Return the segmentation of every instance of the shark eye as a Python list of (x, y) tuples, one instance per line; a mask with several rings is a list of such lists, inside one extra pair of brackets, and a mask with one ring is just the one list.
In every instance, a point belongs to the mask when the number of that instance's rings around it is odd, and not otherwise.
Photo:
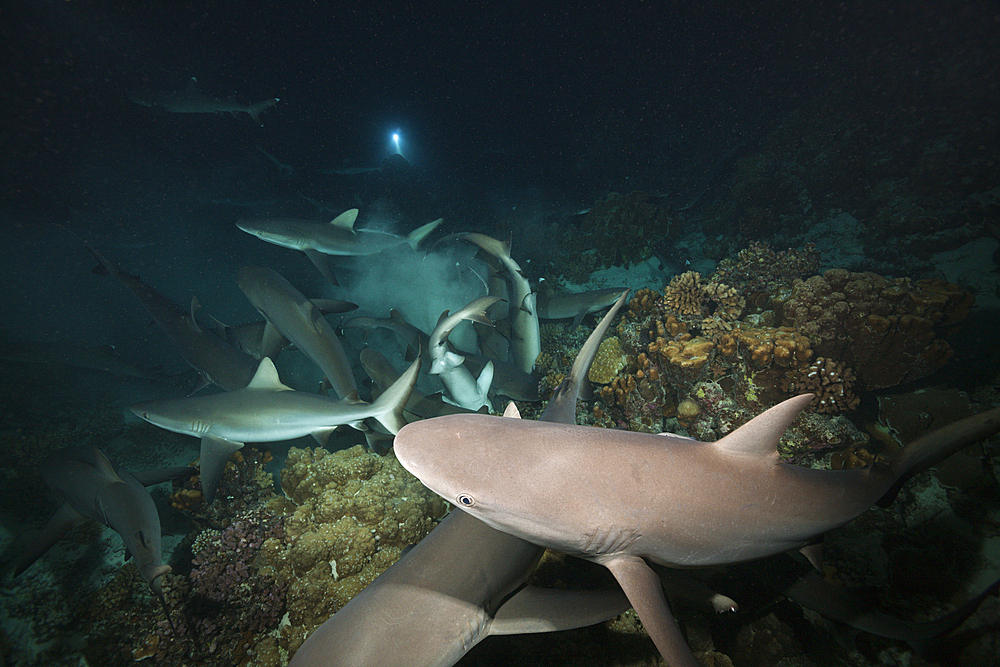
[(475, 499), (471, 496), (465, 493), (458, 495), (457, 500), (459, 505), (463, 507), (471, 507), (476, 504)]

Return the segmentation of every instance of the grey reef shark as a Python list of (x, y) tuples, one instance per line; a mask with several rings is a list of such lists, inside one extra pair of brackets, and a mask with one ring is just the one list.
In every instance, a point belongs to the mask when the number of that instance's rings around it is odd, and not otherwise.
[(182, 467), (132, 473), (113, 463), (96, 447), (80, 446), (61, 450), (49, 455), (40, 465), (40, 474), (53, 492), (63, 500), (63, 504), (39, 532), (22, 537), (16, 547), (17, 555), (12, 566), (12, 576), (19, 576), (75, 526), (89, 519), (113, 529), (121, 536), (130, 557), (152, 590), (160, 599), (169, 620), (169, 613), (162, 592), (160, 577), (172, 569), (161, 561), (161, 532), (159, 515), (150, 493), (145, 487), (193, 474), (195, 469)]
[(441, 224), (441, 218), (419, 227), (406, 236), (399, 236), (388, 232), (365, 229), (356, 230), (354, 226), (359, 213), (358, 209), (349, 209), (326, 224), (295, 218), (272, 218), (242, 219), (237, 222), (238, 228), (267, 242), (290, 249), (303, 251), (327, 280), (333, 284), (339, 284), (326, 261), (326, 256), (341, 257), (352, 257), (373, 255), (404, 244), (415, 250), (423, 239)]
[[(448, 667), (455, 664), (479, 642), (491, 635), (555, 631), (586, 626), (612, 618), (628, 608), (629, 602), (619, 589), (563, 591), (524, 585), (545, 551), (541, 547), (493, 528), (456, 507), (431, 532), (309, 636), (293, 656), (289, 667)], [(554, 393), (540, 419), (569, 425), (575, 422), (578, 391), (608, 327), (628, 294), (624, 292), (578, 353), (571, 372)]]
[(553, 290), (549, 281), (539, 281), (539, 288), (537, 298), (537, 309), (539, 319), (549, 320), (572, 319), (571, 329), (575, 329), (587, 314), (598, 312), (612, 305), (624, 288), (618, 287), (583, 291), (558, 293)]
[(261, 349), (276, 353), (286, 340), (292, 343), (321, 369), (338, 396), (345, 398), (358, 390), (349, 359), (338, 337), (324, 316), (324, 312), (346, 312), (358, 307), (350, 302), (326, 300), (320, 305), (307, 298), (277, 272), (265, 267), (245, 266), (238, 271), (237, 284), (257, 311), (267, 319), (262, 335)]
[(201, 396), (143, 402), (132, 406), (131, 411), (142, 419), (170, 431), (201, 438), (201, 482), (206, 502), (211, 503), (229, 458), (247, 442), (276, 442), (311, 435), (322, 445), (338, 426), (348, 424), (364, 431), (363, 419), (374, 418), (393, 435), (404, 425), (403, 410), (416, 381), (421, 362), (418, 358), (401, 377), (371, 404), (359, 400), (355, 392), (339, 401), (326, 396), (293, 390), (281, 383), (273, 362), (265, 356), (250, 383), (244, 389)]
[(231, 345), (216, 333), (201, 328), (195, 318), (197, 300), (193, 300), (190, 310), (184, 309), (158, 291), (141, 281), (138, 276), (128, 273), (95, 249), (86, 241), (70, 230), (63, 227), (80, 241), (99, 263), (94, 271), (114, 275), (130, 291), (137, 297), (156, 323), (167, 335), (185, 361), (201, 375), (201, 385), (214, 384), (227, 391), (243, 388), (249, 383), (257, 367), (257, 360)]
[(980, 413), (916, 439), (885, 462), (854, 470), (819, 470), (782, 463), (776, 450), (780, 437), (813, 397), (806, 393), (776, 405), (718, 441), (707, 443), (668, 434), (658, 435), (521, 419), (512, 402), (503, 417), (474, 414), (443, 416), (409, 424), (398, 433), (393, 446), (401, 464), (440, 496), (488, 525), (529, 542), (604, 565), (614, 574), (663, 658), (673, 667), (699, 667), (666, 604), (660, 579), (646, 561), (676, 569), (740, 563), (806, 547), (824, 533), (849, 522), (876, 503), (890, 501), (906, 479), (969, 444), (1000, 431), (1000, 407)]
[(196, 78), (192, 76), (183, 91), (163, 91), (151, 92), (131, 91), (128, 96), (131, 101), (142, 106), (160, 109), (173, 113), (229, 113), (234, 115), (244, 113), (250, 116), (254, 122), (261, 126), (260, 113), (280, 102), (280, 98), (270, 98), (254, 104), (244, 104), (234, 101), (207, 96), (199, 91)]

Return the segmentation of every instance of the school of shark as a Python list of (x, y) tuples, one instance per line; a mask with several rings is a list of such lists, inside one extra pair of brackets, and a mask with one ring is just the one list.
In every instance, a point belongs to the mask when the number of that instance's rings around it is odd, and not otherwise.
[[(480, 284), (484, 294), (440, 315), (432, 331), (421, 331), (392, 307), (385, 318), (354, 314), (354, 302), (306, 296), (275, 270), (247, 264), (233, 278), (263, 322), (207, 327), (199, 323), (197, 298), (185, 309), (119, 266), (70, 229), (66, 229), (97, 262), (96, 272), (114, 277), (138, 300), (192, 370), (187, 394), (131, 404), (133, 415), (159, 428), (201, 440), (196, 466), (130, 472), (107, 458), (98, 441), (53, 452), (41, 464), (42, 478), (63, 504), (43, 527), (16, 540), (7, 586), (13, 586), (74, 527), (90, 519), (116, 532), (162, 612), (158, 637), (175, 648), (158, 654), (204, 661), (211, 657), (184, 647), (209, 638), (193, 624), (185, 605), (164, 594), (164, 577), (175, 570), (161, 555), (161, 518), (147, 486), (185, 482), (203, 508), (219, 507), (233, 457), (249, 443), (279, 443), (307, 436), (323, 447), (343, 426), (362, 434), (369, 456), (393, 458), (451, 507), (429, 531), (289, 652), (291, 666), (454, 665), (488, 636), (548, 633), (605, 623), (631, 608), (666, 665), (685, 667), (702, 665), (670, 608), (693, 606), (732, 616), (746, 603), (693, 572), (731, 568), (734, 573), (835, 622), (926, 650), (960, 625), (999, 584), (986, 584), (932, 619), (904, 620), (877, 609), (865, 595), (825, 580), (821, 538), (877, 505), (891, 505), (906, 481), (968, 447), (1000, 432), (1000, 408), (984, 410), (924, 433), (895, 451), (850, 468), (787, 462), (778, 454), (786, 431), (817, 405), (817, 393), (793, 393), (710, 443), (670, 433), (642, 432), (597, 423), (598, 403), (615, 381), (591, 373), (613, 326), (621, 332), (638, 303), (627, 286), (564, 293), (531, 283), (504, 242), (478, 232), (447, 235), (426, 251), (420, 244), (442, 221), (428, 223), (406, 236), (354, 229), (359, 212), (353, 208), (328, 223), (271, 219), (239, 221), (238, 229), (283, 248), (304, 250), (333, 288), (337, 263), (329, 260), (399, 252), (425, 258), (441, 246), (473, 246), (469, 259), (492, 276)], [(545, 385), (541, 321), (558, 322), (559, 331), (576, 333), (588, 314), (604, 312), (557, 383)], [(583, 588), (545, 587), (533, 582), (546, 550), (604, 566), (614, 577)], [(283, 383), (275, 363), (294, 353), (313, 365), (321, 380), (319, 390), (295, 389)], [(358, 351), (344, 337), (352, 330), (364, 334), (359, 362), (368, 376), (360, 384), (351, 357)], [(769, 573), (776, 558), (805, 563), (779, 583)], [(465, 321), (475, 325), (460, 347), (448, 339)], [(193, 515), (222, 527), (229, 519), (202, 511)], [(432, 397), (418, 390), (418, 379), (439, 391)], [(371, 394), (371, 402), (359, 399), (359, 388)], [(647, 361), (643, 375), (658, 374)], [(522, 419), (521, 408), (538, 417)]]
[(0, 667), (981, 667), (1000, 664), (1000, 70), (1000, 14), (986, 2), (631, 3), (619, 6), (532, 3), (94, 2), (15, 0), (5, 5), (0, 227), (7, 251), (0, 265), (0, 444)]

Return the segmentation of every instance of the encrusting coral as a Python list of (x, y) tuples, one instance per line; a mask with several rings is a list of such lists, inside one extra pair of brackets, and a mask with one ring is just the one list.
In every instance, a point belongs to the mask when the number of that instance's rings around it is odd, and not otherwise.
[(938, 331), (966, 317), (974, 301), (971, 294), (954, 285), (938, 280), (887, 279), (871, 272), (854, 273), (841, 269), (830, 269), (822, 275), (795, 282), (783, 307), (784, 322), (809, 337), (817, 354), (838, 360), (854, 369), (860, 386), (867, 389), (888, 387), (925, 377), (942, 366), (953, 355), (950, 345), (938, 336)]
[(402, 468), (393, 456), (378, 457), (357, 447), (331, 454), (322, 448), (290, 449), (281, 477), (284, 495), (269, 503), (270, 510), (286, 516), (284, 538), (267, 540), (261, 550), (264, 562), (276, 572), (277, 581), (287, 585), (287, 625), (283, 627), (278, 644), (290, 652), (294, 651), (312, 630), (331, 616), (399, 557), (406, 546), (416, 543), (432, 529), (445, 509), (444, 503)]

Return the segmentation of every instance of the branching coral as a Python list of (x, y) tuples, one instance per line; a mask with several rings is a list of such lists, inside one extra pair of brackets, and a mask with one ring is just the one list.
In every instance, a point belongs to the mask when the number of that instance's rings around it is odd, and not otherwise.
[(850, 369), (831, 359), (819, 357), (806, 368), (798, 368), (788, 372), (782, 385), (784, 390), (790, 394), (814, 393), (815, 397), (811, 404), (818, 413), (835, 413), (854, 410), (861, 400), (852, 392), (856, 378)]
[(689, 271), (675, 276), (665, 288), (662, 300), (666, 308), (682, 315), (701, 315), (703, 304), (708, 295), (701, 283), (701, 275), (697, 272)]

